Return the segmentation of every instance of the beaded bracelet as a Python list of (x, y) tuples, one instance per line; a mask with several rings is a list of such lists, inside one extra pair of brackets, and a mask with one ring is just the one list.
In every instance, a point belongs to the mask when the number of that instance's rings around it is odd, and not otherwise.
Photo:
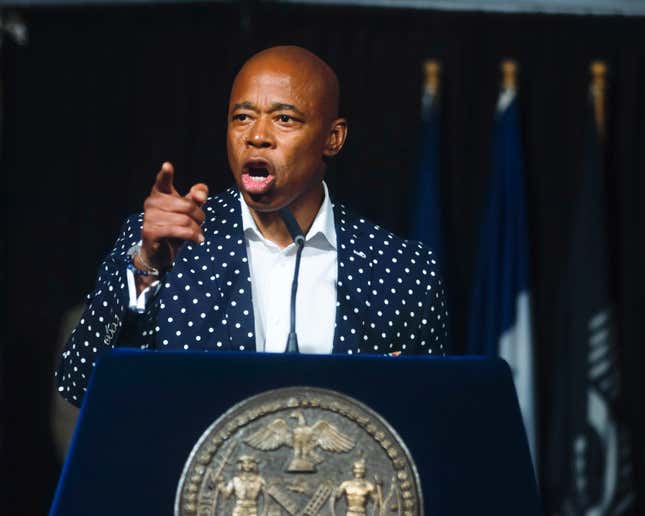
[[(134, 275), (159, 277), (161, 275), (158, 269), (151, 266), (147, 263), (143, 259), (140, 253), (141, 245), (141, 241), (130, 248), (127, 252), (127, 254), (130, 258), (127, 266), (128, 270), (132, 271)], [(138, 256), (140, 262), (145, 268), (145, 270), (140, 269), (135, 265), (134, 261), (136, 256)]]

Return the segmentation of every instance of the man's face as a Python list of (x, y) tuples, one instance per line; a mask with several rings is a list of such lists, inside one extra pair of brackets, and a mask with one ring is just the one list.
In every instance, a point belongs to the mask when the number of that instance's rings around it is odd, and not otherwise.
[(256, 467), (255, 461), (252, 459), (248, 458), (244, 458), (240, 460), (239, 466), (240, 470), (246, 473), (251, 473), (255, 471)]
[(236, 79), (230, 96), (227, 138), (227, 147), (229, 163), (237, 185), (249, 206), (258, 211), (273, 211), (295, 202), (304, 202), (308, 199), (320, 195), (320, 185), (324, 172), (323, 156), (331, 126), (331, 120), (326, 120), (323, 114), (321, 95), (307, 80), (306, 72), (296, 70), (284, 63), (273, 66), (258, 64), (249, 67), (241, 72)]

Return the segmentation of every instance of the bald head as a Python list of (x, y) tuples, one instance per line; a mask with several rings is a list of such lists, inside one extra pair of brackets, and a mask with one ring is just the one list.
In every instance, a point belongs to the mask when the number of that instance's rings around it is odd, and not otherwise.
[[(276, 212), (284, 206), (289, 206), (303, 229), (309, 227), (322, 202), (324, 195), (323, 180), (328, 160), (340, 152), (347, 137), (347, 121), (338, 117), (339, 86), (336, 75), (328, 65), (313, 53), (298, 47), (284, 46), (267, 49), (255, 55), (245, 63), (235, 78), (230, 94), (227, 136), (227, 149), (231, 170), (245, 201), (255, 215), (257, 224), (262, 216), (267, 228), (277, 221), (279, 227), (284, 227)], [(283, 236), (289, 237), (286, 228)]]
[(339, 108), (339, 81), (333, 69), (324, 61), (316, 55), (308, 50), (297, 46), (277, 46), (260, 51), (247, 60), (238, 73), (233, 83), (232, 92), (239, 83), (267, 73), (282, 74), (289, 77), (294, 85), (300, 89), (315, 110), (327, 121), (337, 117)]

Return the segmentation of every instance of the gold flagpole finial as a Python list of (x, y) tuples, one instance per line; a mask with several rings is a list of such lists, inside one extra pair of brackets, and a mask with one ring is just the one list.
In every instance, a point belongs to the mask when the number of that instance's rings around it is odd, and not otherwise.
[(590, 64), (591, 82), (590, 88), (594, 110), (595, 120), (598, 133), (601, 139), (604, 138), (605, 132), (605, 98), (607, 79), (607, 73), (608, 69), (607, 65), (604, 61), (596, 60)]
[(505, 59), (500, 63), (500, 68), (502, 75), (502, 88), (505, 90), (517, 90), (517, 77), (518, 67), (517, 62), (511, 59)]
[(440, 82), (441, 65), (438, 60), (434, 59), (428, 59), (423, 63), (425, 78), (424, 87), (426, 92), (434, 96), (438, 95)]

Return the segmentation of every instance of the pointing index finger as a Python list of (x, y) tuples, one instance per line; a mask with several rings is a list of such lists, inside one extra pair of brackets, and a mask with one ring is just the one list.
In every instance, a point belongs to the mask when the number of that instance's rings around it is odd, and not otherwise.
[(173, 165), (169, 162), (163, 162), (161, 169), (157, 174), (155, 183), (152, 189), (155, 189), (162, 193), (169, 194), (175, 194), (177, 193), (173, 185), (174, 173), (174, 169)]

